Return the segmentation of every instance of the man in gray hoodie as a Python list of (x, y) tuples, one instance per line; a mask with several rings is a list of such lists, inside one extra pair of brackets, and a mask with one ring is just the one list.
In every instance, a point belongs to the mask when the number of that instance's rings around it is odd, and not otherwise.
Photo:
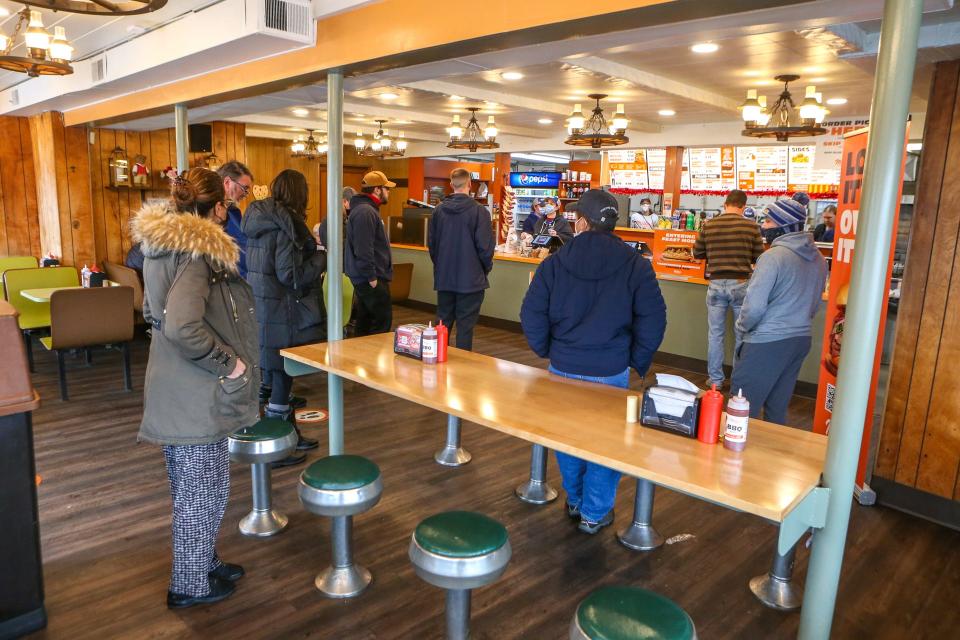
[(757, 261), (737, 322), (737, 329), (744, 337), (737, 355), (731, 380), (731, 393), (741, 390), (750, 403), (750, 416), (784, 425), (789, 403), (803, 362), (811, 347), (812, 320), (820, 306), (827, 275), (826, 262), (815, 245), (812, 234), (803, 231), (809, 199), (806, 193), (795, 193), (791, 199), (776, 202), (768, 207), (761, 234), (770, 247)]

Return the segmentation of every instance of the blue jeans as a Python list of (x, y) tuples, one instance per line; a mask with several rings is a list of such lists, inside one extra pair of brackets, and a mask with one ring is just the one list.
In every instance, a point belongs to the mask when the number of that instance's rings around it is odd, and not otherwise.
[[(592, 522), (598, 522), (613, 508), (618, 484), (621, 476), (619, 472), (607, 468), (560, 452), (555, 452), (562, 479), (563, 488), (567, 494), (568, 505), (579, 507), (582, 519)], [(564, 373), (550, 366), (548, 371), (562, 377), (609, 385), (621, 388), (628, 388), (629, 380), (629, 368), (617, 375), (605, 377), (595, 377)]]
[[(734, 327), (740, 312), (746, 293), (748, 282), (729, 279), (710, 280), (706, 298), (708, 327), (708, 340), (707, 369), (709, 379), (720, 387), (725, 379), (723, 367), (725, 355), (726, 324), (728, 309), (732, 309), (733, 315)], [(742, 337), (734, 328), (736, 340), (735, 351), (739, 348)]]

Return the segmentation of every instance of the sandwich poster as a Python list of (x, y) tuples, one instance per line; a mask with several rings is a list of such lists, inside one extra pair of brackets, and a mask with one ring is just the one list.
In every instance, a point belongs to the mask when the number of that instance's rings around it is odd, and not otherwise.
[(703, 261), (695, 259), (693, 255), (693, 249), (698, 233), (694, 231), (666, 229), (668, 230), (655, 230), (652, 249), (654, 270), (659, 276), (667, 279), (703, 281), (705, 265)]
[[(856, 244), (857, 222), (861, 215), (860, 207), (868, 134), (866, 128), (849, 134), (844, 138), (832, 264), (829, 279), (829, 292), (821, 358), (818, 391), (813, 430), (822, 434), (829, 433), (836, 388), (838, 366), (842, 355), (843, 338), (852, 262)], [(856, 482), (861, 488), (864, 484), (873, 419), (874, 406), (886, 320), (889, 286), (885, 286), (884, 303), (882, 307), (871, 380), (871, 393), (868, 403)], [(906, 154), (905, 146), (897, 199), (886, 279), (888, 284), (892, 273), (894, 252)]]

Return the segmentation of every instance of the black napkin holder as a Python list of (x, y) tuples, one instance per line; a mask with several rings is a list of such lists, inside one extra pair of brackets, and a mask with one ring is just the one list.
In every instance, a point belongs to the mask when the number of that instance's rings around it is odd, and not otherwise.
[[(680, 389), (658, 385), (653, 385), (644, 390), (642, 402), (640, 421), (643, 425), (659, 430), (691, 438), (696, 438), (700, 404), (700, 394)], [(657, 412), (657, 408), (651, 393), (654, 395), (666, 393), (687, 405), (681, 415), (677, 416)]]

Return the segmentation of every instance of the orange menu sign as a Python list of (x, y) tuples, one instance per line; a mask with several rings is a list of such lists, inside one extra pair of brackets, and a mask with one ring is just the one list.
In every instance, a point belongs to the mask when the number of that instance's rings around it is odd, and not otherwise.
[(662, 278), (686, 281), (704, 282), (705, 262), (694, 258), (693, 249), (698, 233), (694, 231), (665, 229), (667, 230), (655, 230), (652, 249), (654, 271)]
[[(821, 362), (813, 431), (823, 434), (829, 433), (830, 424), (837, 384), (837, 371), (841, 354), (848, 291), (855, 246), (868, 135), (867, 129), (846, 135), (844, 139), (838, 201), (838, 207)], [(897, 199), (886, 279), (884, 285), (884, 303), (882, 307), (870, 388), (876, 390), (883, 344), (890, 276), (892, 272), (897, 225), (906, 157), (905, 146)], [(875, 395), (871, 393), (868, 403), (856, 483), (861, 487), (864, 482), (872, 427)]]

